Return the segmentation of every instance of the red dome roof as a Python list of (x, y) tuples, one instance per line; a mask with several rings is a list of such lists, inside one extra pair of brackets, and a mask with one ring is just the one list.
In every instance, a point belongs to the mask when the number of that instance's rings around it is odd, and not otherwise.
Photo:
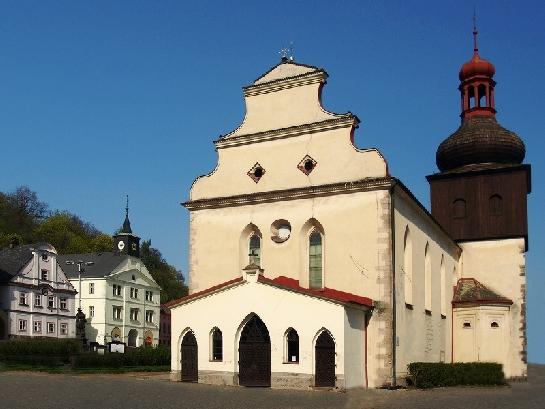
[(493, 77), (495, 73), (495, 68), (493, 64), (486, 60), (481, 58), (476, 50), (472, 59), (464, 64), (461, 68), (459, 74), (459, 79), (463, 81), (475, 76), (480, 76)]

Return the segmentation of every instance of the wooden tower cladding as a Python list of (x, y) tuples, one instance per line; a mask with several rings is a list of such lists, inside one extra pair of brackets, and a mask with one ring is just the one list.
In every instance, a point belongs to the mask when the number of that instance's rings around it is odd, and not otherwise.
[(477, 44), (477, 30), (474, 29), (474, 53), (472, 59), (463, 65), (459, 73), (461, 100), (461, 125), (456, 131), (441, 143), (437, 151), (436, 160), (440, 172), (426, 177), (430, 184), (432, 215), (455, 240), (461, 241), (524, 237), (527, 246), (527, 195), (531, 190), (531, 172), (530, 165), (522, 164), (525, 154), (525, 146), (521, 139), (514, 133), (502, 127), (496, 120), (494, 88), (496, 83), (493, 79), (495, 68), (493, 64), (479, 56)]

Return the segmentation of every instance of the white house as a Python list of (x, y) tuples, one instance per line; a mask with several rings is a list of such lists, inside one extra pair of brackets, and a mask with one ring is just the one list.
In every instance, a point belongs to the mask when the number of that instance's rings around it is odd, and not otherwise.
[[(89, 342), (104, 344), (111, 341), (119, 341), (126, 342), (128, 346), (157, 345), (159, 340), (160, 300), (160, 287), (153, 279), (143, 262), (139, 258), (139, 238), (132, 234), (127, 212), (122, 231), (114, 237), (116, 251), (110, 252), (79, 254), (71, 254), (59, 256), (59, 261), (72, 284), (79, 292), (76, 301), (79, 305), (81, 295), (81, 307), (86, 316), (86, 337)], [(82, 261), (84, 271), (79, 274), (77, 261)], [(66, 264), (73, 262), (77, 264)]]
[(13, 338), (75, 338), (75, 291), (58, 262), (58, 256), (54, 247), (46, 243), (34, 244), (10, 247), (0, 250), (0, 339)]
[[(514, 194), (497, 180), (526, 175), (529, 182), (529, 165), (523, 165), (518, 136), (498, 126), (493, 105), (493, 70), (476, 55), (460, 75), (463, 101), (462, 126), (438, 148), (438, 162), (441, 172), (428, 177), (432, 190), (432, 216), (401, 181), (390, 174), (385, 157), (376, 149), (358, 149), (352, 142), (359, 120), (355, 115), (330, 113), (321, 105), (321, 92), (328, 76), (324, 70), (285, 59), (245, 88), (246, 115), (240, 127), (214, 141), (219, 158), (215, 170), (193, 182), (186, 206), (190, 213), (189, 296), (170, 302), (172, 325), (172, 379), (210, 383), (304, 388), (318, 386), (345, 388), (391, 386), (404, 378), (409, 362), (493, 361), (502, 363), (507, 377), (526, 377), (524, 300), (525, 296), (524, 255), (527, 240), (525, 212), (517, 210), (514, 221), (510, 209), (525, 206), (528, 187), (522, 183)], [(476, 105), (475, 89), (483, 95)]]

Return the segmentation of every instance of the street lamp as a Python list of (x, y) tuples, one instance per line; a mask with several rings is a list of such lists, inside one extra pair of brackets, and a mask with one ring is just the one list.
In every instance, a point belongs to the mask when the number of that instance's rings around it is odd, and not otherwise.
[(85, 270), (85, 266), (90, 266), (94, 264), (94, 262), (90, 261), (85, 262), (81, 260), (75, 261), (71, 260), (67, 260), (66, 263), (68, 265), (78, 265), (79, 293), (79, 303), (78, 310), (76, 314), (76, 337), (79, 337), (85, 346), (87, 341), (85, 337), (85, 326), (86, 322), (85, 315), (81, 308), (81, 275)]

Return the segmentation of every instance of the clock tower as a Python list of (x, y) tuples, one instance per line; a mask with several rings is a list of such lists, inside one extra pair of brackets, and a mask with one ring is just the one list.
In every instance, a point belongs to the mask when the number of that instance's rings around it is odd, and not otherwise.
[(128, 197), (127, 195), (126, 212), (125, 219), (121, 230), (118, 234), (114, 235), (115, 251), (121, 254), (126, 254), (130, 256), (139, 257), (139, 251), (140, 249), (139, 244), (140, 238), (132, 233), (129, 217)]

